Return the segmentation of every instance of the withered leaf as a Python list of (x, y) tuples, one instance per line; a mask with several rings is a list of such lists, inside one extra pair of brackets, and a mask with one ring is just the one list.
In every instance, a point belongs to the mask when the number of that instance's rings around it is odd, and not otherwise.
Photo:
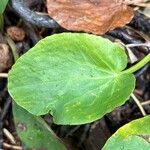
[(2, 72), (11, 67), (12, 63), (12, 59), (9, 52), (9, 48), (7, 44), (3, 43), (0, 43), (0, 72)]
[(48, 14), (62, 26), (68, 30), (77, 31), (81, 31), (88, 32), (96, 34), (103, 34), (110, 30), (113, 30), (114, 28), (121, 27), (130, 22), (133, 17), (134, 13), (132, 8), (124, 3), (123, 4), (123, 0), (47, 0), (47, 4)]

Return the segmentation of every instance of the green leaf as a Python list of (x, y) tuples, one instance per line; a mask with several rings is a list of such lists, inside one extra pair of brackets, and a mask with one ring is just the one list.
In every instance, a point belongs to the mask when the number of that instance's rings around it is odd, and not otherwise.
[(4, 18), (2, 14), (0, 14), (0, 30), (2, 30), (4, 26)]
[(0, 30), (2, 30), (4, 25), (4, 20), (3, 13), (6, 7), (9, 0), (0, 0)]
[(112, 149), (119, 150), (135, 150), (133, 149), (142, 150), (149, 150), (150, 148), (150, 143), (146, 139), (147, 135), (148, 136), (150, 137), (150, 116), (147, 116), (140, 119), (135, 120), (129, 123), (122, 127), (114, 134), (109, 138), (102, 150), (114, 150)]
[(0, 14), (4, 14), (3, 13), (6, 7), (9, 0), (0, 0)]
[(116, 138), (113, 139), (109, 144), (110, 145), (106, 145), (102, 150), (150, 150), (150, 143), (149, 143), (143, 138), (139, 136), (129, 136), (129, 137), (123, 140), (119, 140)]
[(122, 105), (129, 97), (135, 86), (135, 79), (133, 74), (125, 74), (121, 72), (127, 66), (127, 57), (123, 49), (117, 44), (115, 44), (104, 38), (98, 36), (82, 33), (65, 33), (61, 34), (57, 34), (46, 38), (42, 40), (28, 52), (20, 58), (18, 60), (9, 73), (8, 84), (9, 92), (16, 102), (19, 105), (35, 115), (42, 115), (49, 112), (53, 115), (55, 124), (82, 124), (94, 121), (100, 118), (107, 113), (111, 111), (116, 107)]
[(15, 124), (17, 131), (18, 134), (22, 141), (28, 149), (35, 149), (52, 150), (66, 150), (65, 146), (61, 143), (53, 132), (48, 126), (41, 118), (37, 117), (34, 116), (26, 111), (17, 105), (15, 103), (13, 106), (13, 112), (14, 116)]

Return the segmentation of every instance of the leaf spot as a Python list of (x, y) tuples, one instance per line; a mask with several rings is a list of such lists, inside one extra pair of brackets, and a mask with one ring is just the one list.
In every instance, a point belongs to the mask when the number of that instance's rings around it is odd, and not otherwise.
[(25, 123), (18, 123), (17, 127), (22, 131), (26, 131), (27, 129), (27, 127)]

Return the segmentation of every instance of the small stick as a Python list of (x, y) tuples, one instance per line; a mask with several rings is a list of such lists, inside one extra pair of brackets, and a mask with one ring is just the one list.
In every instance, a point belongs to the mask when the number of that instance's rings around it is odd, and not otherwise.
[(146, 116), (146, 113), (142, 106), (140, 102), (132, 92), (131, 96), (139, 108), (143, 116)]
[(132, 51), (128, 46), (130, 44), (127, 44), (127, 45), (120, 41), (121, 40), (116, 40), (116, 43), (117, 41), (120, 45), (121, 43), (121, 46), (125, 47), (128, 53), (129, 58), (131, 62), (132, 63), (136, 62), (138, 59), (137, 58)]
[(134, 17), (130, 23), (129, 24), (130, 26), (136, 29), (138, 29), (143, 32), (147, 34), (148, 36), (150, 33), (150, 18), (141, 13), (140, 13), (137, 11), (136, 10)]
[(4, 127), (3, 132), (4, 134), (12, 144), (16, 144), (14, 136), (5, 128)]
[(142, 47), (140, 46), (150, 47), (150, 42), (148, 42), (146, 43), (133, 44), (128, 44), (125, 46), (130, 47)]
[(138, 59), (134, 54), (130, 48), (131, 47), (129, 47), (126, 45), (125, 44), (126, 49), (128, 52), (129, 57), (132, 64), (136, 62), (137, 62)]
[[(128, 29), (122, 28), (124, 29), (116, 29), (112, 31), (110, 31), (106, 34), (113, 37), (114, 38), (116, 38), (120, 40), (124, 43), (128, 45), (129, 44), (143, 44), (145, 42), (145, 38), (142, 37), (140, 38), (134, 36), (129, 34), (127, 30)], [(150, 48), (148, 47), (137, 47), (137, 50), (145, 54), (147, 54), (150, 50)], [(132, 33), (133, 31), (129, 28), (128, 30)], [(138, 34), (139, 35), (142, 33)]]
[(80, 147), (85, 140), (87, 136), (89, 129), (90, 131), (91, 124), (86, 124), (84, 130), (84, 131), (81, 136), (80, 139), (80, 141), (77, 146)]
[(6, 102), (3, 110), (1, 114), (1, 119), (3, 120), (8, 112), (8, 110), (11, 104), (11, 98), (9, 97)]
[(20, 146), (14, 145), (9, 144), (5, 142), (3, 142), (3, 147), (9, 149), (18, 150), (22, 150), (24, 149)]
[(7, 78), (8, 76), (8, 74), (6, 73), (0, 73), (0, 78)]
[(3, 127), (3, 123), (1, 117), (0, 118), (0, 150), (2, 150), (2, 144), (4, 140), (3, 137), (2, 129)]
[[(146, 47), (150, 47), (150, 43), (148, 42), (146, 43), (132, 44), (127, 44), (126, 46), (127, 50), (129, 47), (129, 49), (133, 47), (139, 47), (143, 46)], [(146, 65), (135, 74), (136, 77), (141, 76), (139, 75), (143, 74), (143, 72), (144, 72), (148, 69), (149, 65), (148, 63), (147, 65)]]
[(65, 137), (67, 137), (71, 135), (75, 132), (80, 128), (80, 124), (79, 126), (77, 126), (72, 129), (67, 133)]
[(150, 100), (148, 100), (146, 101), (141, 103), (142, 106), (149, 105), (150, 104)]
[(142, 7), (150, 7), (150, 3), (147, 3), (147, 1), (139, 0), (125, 0), (124, 3), (128, 5), (132, 5)]
[(143, 7), (150, 8), (150, 3), (139, 3), (135, 4), (135, 6)]
[(146, 72), (146, 71), (150, 65), (149, 63), (147, 64), (142, 68), (135, 73), (135, 77), (139, 77), (140, 76), (145, 72)]

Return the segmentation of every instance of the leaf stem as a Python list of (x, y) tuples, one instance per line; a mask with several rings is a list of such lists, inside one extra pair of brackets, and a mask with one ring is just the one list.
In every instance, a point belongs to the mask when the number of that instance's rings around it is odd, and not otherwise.
[(17, 50), (15, 44), (12, 39), (7, 36), (6, 35), (6, 39), (12, 51), (12, 52), (14, 59), (15, 63), (16, 61), (19, 57), (18, 53), (17, 55)]
[(128, 74), (136, 72), (138, 70), (148, 63), (150, 60), (150, 54), (149, 54), (139, 62), (130, 68), (128, 69), (123, 71), (122, 73), (128, 73)]
[(146, 116), (146, 113), (140, 102), (134, 94), (132, 92), (131, 96), (139, 108), (143, 116)]

